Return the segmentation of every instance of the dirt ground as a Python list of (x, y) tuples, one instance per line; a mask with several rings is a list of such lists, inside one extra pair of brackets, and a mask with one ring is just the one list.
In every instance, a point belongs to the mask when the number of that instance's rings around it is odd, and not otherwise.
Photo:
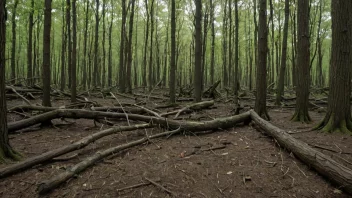
[[(172, 197), (168, 193), (147, 182), (146, 178), (154, 181), (176, 194), (176, 197), (202, 197), (206, 198), (225, 197), (349, 197), (313, 170), (284, 149), (279, 147), (274, 140), (258, 130), (252, 125), (239, 125), (231, 129), (215, 131), (203, 134), (189, 134), (175, 135), (168, 138), (161, 138), (146, 144), (119, 152), (89, 168), (44, 197)], [(34, 167), (28, 170), (0, 180), (0, 197), (38, 197), (37, 187), (41, 182), (54, 176), (98, 151), (145, 137), (146, 133), (151, 134), (160, 132), (164, 129), (153, 128), (153, 129), (124, 132), (103, 138), (81, 150), (65, 155), (67, 157), (77, 153), (78, 157), (62, 162), (52, 162)], [(310, 111), (313, 122), (309, 124), (296, 123), (289, 121), (293, 113), (293, 108), (270, 108), (269, 113), (273, 124), (292, 133), (294, 137), (307, 143), (341, 163), (352, 168), (352, 156), (349, 152), (352, 148), (352, 137), (348, 135), (320, 133), (316, 131), (307, 131), (324, 117), (324, 112)], [(10, 141), (13, 147), (28, 158), (73, 142), (108, 127), (100, 124), (95, 125), (92, 120), (69, 120), (75, 123), (62, 125), (63, 121), (59, 120), (53, 120), (55, 127), (26, 132), (10, 134)], [(232, 110), (231, 103), (217, 102), (213, 108), (182, 116), (189, 120), (209, 120), (230, 115)], [(116, 101), (112, 99), (93, 99), (101, 104), (112, 106)], [(20, 100), (13, 100), (8, 102), (9, 108), (24, 103)], [(19, 115), (9, 114), (7, 119), (11, 122), (21, 119)], [(70, 104), (68, 100), (53, 101), (53, 106), (60, 106), (64, 104)], [(146, 184), (139, 187), (123, 190), (123, 188), (139, 184)], [(156, 100), (149, 103), (152, 107), (160, 103)], [(119, 125), (127, 125), (122, 120)], [(31, 102), (40, 104), (40, 100)], [(181, 107), (187, 103), (180, 103)], [(9, 165), (0, 165), (1, 168)], [(248, 105), (254, 104), (249, 101)], [(209, 148), (220, 148), (213, 150)], [(162, 111), (172, 110), (171, 108)]]

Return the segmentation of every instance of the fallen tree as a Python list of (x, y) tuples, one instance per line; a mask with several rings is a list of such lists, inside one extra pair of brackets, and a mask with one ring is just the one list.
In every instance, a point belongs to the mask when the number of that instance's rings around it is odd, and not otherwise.
[(328, 156), (316, 150), (311, 147), (306, 143), (294, 138), (290, 134), (283, 130), (275, 126), (258, 116), (259, 115), (252, 110), (250, 112), (250, 116), (253, 121), (269, 135), (276, 139), (280, 146), (284, 147), (305, 163), (310, 166), (314, 168), (317, 172), (324, 176), (344, 190), (344, 191), (352, 195), (352, 170), (345, 166), (337, 162)]
[(136, 114), (131, 114), (108, 112), (93, 111), (76, 109), (58, 109), (53, 111), (48, 112), (25, 119), (18, 121), (9, 123), (8, 128), (9, 132), (13, 132), (31, 126), (58, 118), (90, 119), (113, 118), (128, 119), (136, 121), (149, 122), (160, 125), (165, 128), (172, 129), (176, 129), (180, 127), (182, 130), (191, 131), (200, 131), (213, 130), (227, 128), (235, 126), (238, 123), (243, 122), (249, 120), (249, 112), (248, 112), (235, 116), (228, 117), (215, 119), (210, 121), (198, 122), (177, 121), (165, 118), (151, 116), (147, 116)]
[(130, 131), (153, 126), (149, 124), (139, 124), (141, 125), (125, 126), (115, 127), (101, 131), (85, 137), (80, 140), (69, 145), (64, 146), (44, 153), (40, 155), (29, 158), (25, 160), (4, 168), (0, 169), (0, 179), (5, 177), (27, 169), (57, 157), (73, 151), (81, 149), (93, 142), (104, 137), (120, 132), (125, 131)]
[(176, 130), (165, 132), (150, 136), (131, 142), (114, 147), (101, 151), (96, 152), (94, 155), (84, 160), (58, 175), (46, 181), (41, 182), (38, 187), (38, 190), (39, 194), (44, 194), (51, 191), (52, 190), (75, 175), (78, 174), (102, 159), (115, 153), (134, 146), (140, 145), (153, 139), (165, 136), (168, 136), (180, 132), (180, 129), (176, 129)]

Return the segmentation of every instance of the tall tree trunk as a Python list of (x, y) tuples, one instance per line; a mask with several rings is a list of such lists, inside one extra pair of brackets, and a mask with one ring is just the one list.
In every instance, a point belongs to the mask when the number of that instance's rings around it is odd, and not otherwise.
[(6, 41), (6, 23), (7, 17), (6, 4), (4, 0), (3, 0), (1, 1), (0, 2), (0, 162), (4, 162), (6, 158), (8, 158), (18, 160), (20, 156), (19, 157), (18, 153), (13, 150), (9, 142), (8, 134), (7, 119), (7, 110), (6, 99), (5, 92), (6, 94), (5, 85), (5, 67), (6, 59), (5, 61)]
[(223, 36), (222, 40), (223, 50), (223, 54), (222, 52), (223, 58), (223, 86), (226, 87), (228, 86), (228, 78), (227, 61), (227, 31), (228, 27), (227, 16), (227, 1), (229, 0), (225, 0), (224, 5), (224, 9), (223, 7), (224, 12), (223, 21), (223, 28), (222, 32)]
[(317, 127), (317, 128), (327, 132), (333, 132), (337, 131), (350, 134), (352, 133), (352, 127), (350, 105), (351, 81), (351, 74), (350, 72), (352, 60), (352, 1), (338, 0), (332, 0), (331, 3), (332, 31), (332, 44), (331, 57), (330, 72), (329, 93), (327, 114), (321, 123)]
[(31, 5), (29, 14), (28, 27), (28, 36), (27, 55), (27, 82), (29, 86), (33, 85), (33, 79), (32, 81), (33, 76), (32, 61), (33, 61), (32, 56), (33, 52), (32, 48), (33, 42), (33, 29), (34, 21), (33, 17), (34, 13), (34, 0), (31, 0)]
[(214, 80), (215, 62), (215, 19), (214, 14), (215, 6), (213, 0), (210, 0), (211, 12), (211, 34), (212, 38), (211, 47), (211, 55), (210, 72), (210, 84), (214, 84)]
[(98, 76), (99, 76), (98, 67), (98, 51), (99, 33), (99, 11), (100, 7), (99, 4), (99, 0), (96, 0), (95, 20), (96, 24), (95, 25), (95, 32), (94, 49), (94, 64), (93, 81), (93, 87), (95, 87), (99, 85), (99, 81)]
[[(255, 70), (258, 66), (258, 31), (257, 14), (257, 0), (254, 0), (254, 7), (253, 5), (254, 12), (253, 16), (254, 22), (254, 59), (255, 57), (254, 64), (256, 65)], [(255, 71), (254, 73), (256, 73)]]
[(201, 41), (202, 31), (202, 23), (201, 25), (202, 19), (202, 0), (196, 0), (195, 5), (196, 3), (195, 23), (195, 32), (196, 30), (195, 39), (195, 59), (194, 80), (194, 97), (196, 102), (200, 102), (201, 100), (202, 84), (201, 86), (203, 76), (201, 75), (202, 53), (202, 45)]
[(11, 79), (12, 79), (11, 83), (15, 84), (16, 82), (16, 35), (16, 14), (17, 8), (19, 1), (20, 0), (15, 0), (12, 11), (12, 16), (11, 20), (12, 28), (12, 39), (11, 44), (12, 42), (11, 53)]
[(233, 83), (233, 68), (232, 62), (233, 58), (232, 49), (232, 42), (233, 34), (232, 29), (233, 31), (232, 12), (232, 6), (233, 0), (228, 0), (228, 16), (229, 20), (228, 27), (229, 32), (228, 35), (228, 69), (229, 85), (230, 87)]
[(271, 55), (270, 59), (271, 61), (270, 67), (271, 73), (270, 83), (274, 83), (275, 81), (275, 54), (274, 50), (275, 50), (274, 46), (275, 40), (274, 42), (275, 38), (274, 21), (274, 11), (273, 0), (269, 0), (270, 8), (270, 12), (271, 30), (271, 52), (269, 56)]
[(268, 44), (268, 40), (267, 17), (266, 13), (267, 7), (267, 0), (259, 0), (259, 17), (258, 40), (258, 59), (256, 79), (256, 93), (255, 108), (254, 108), (258, 115), (265, 118), (269, 120), (270, 118), (267, 112), (266, 107), (266, 103), (267, 81), (266, 77), (267, 73), (266, 70), (267, 62)]
[(105, 47), (106, 27), (105, 21), (106, 9), (106, 0), (103, 0), (103, 12), (102, 16), (103, 20), (103, 25), (102, 42), (102, 48), (103, 52), (102, 61), (102, 88), (106, 87), (105, 86), (106, 80), (106, 51)]
[(317, 76), (316, 79), (317, 79), (316, 83), (318, 87), (322, 87), (323, 85), (323, 80), (322, 63), (322, 45), (323, 41), (321, 38), (321, 32), (322, 14), (322, 6), (323, 2), (320, 1), (319, 4), (319, 17), (318, 22), (317, 35), (316, 46), (318, 55), (317, 60), (317, 67), (316, 71)]
[(62, 32), (61, 53), (61, 67), (60, 88), (61, 91), (64, 91), (65, 87), (65, 76), (65, 57), (66, 47), (67, 39), (66, 24), (64, 23), (65, 19), (65, 10), (66, 6), (65, 2), (63, 2), (62, 9), (62, 28)]
[[(112, 13), (111, 18), (111, 19), (109, 27), (108, 42), (109, 42), (108, 63), (108, 86), (111, 87), (112, 85), (112, 34), (113, 18), (114, 20), (113, 16), (114, 16)], [(112, 4), (112, 1), (111, 2)]]
[(289, 11), (289, 0), (285, 0), (285, 14), (284, 29), (282, 45), (281, 64), (279, 78), (278, 82), (276, 100), (276, 104), (279, 105), (281, 104), (282, 97), (284, 94), (284, 85), (285, 79), (284, 81), (286, 67), (287, 51), (287, 47), (288, 29)]
[(44, 20), (44, 24), (43, 45), (43, 69), (42, 73), (43, 83), (43, 106), (45, 106), (50, 107), (51, 105), (50, 97), (51, 85), (51, 79), (50, 58), (51, 53), (50, 42), (51, 22), (51, 0), (45, 0)]
[(236, 0), (235, 5), (235, 60), (234, 67), (235, 65), (234, 80), (234, 93), (236, 97), (238, 96), (239, 86), (239, 21), (238, 0)]
[(89, 0), (86, 0), (85, 17), (84, 35), (83, 48), (83, 76), (82, 81), (83, 89), (85, 90), (87, 86), (87, 48), (88, 26), (89, 14), (88, 16), (89, 8)]
[(151, 91), (153, 87), (152, 77), (153, 75), (153, 41), (154, 23), (154, 0), (151, 0), (150, 14), (151, 28), (151, 34), (149, 55), (150, 56), (149, 59), (148, 76), (148, 90)]
[(126, 0), (121, 0), (122, 4), (121, 3), (122, 9), (122, 17), (120, 37), (120, 52), (119, 69), (119, 89), (121, 93), (125, 93), (125, 67), (124, 69), (125, 61), (125, 53), (128, 53), (124, 51), (125, 49), (125, 36), (126, 30), (125, 32), (126, 14), (127, 16), (126, 7)]
[(76, 4), (76, 0), (72, 0), (72, 13), (73, 17), (72, 30), (73, 44), (72, 52), (71, 79), (72, 80), (71, 85), (71, 103), (76, 102), (76, 74), (77, 56), (77, 21)]
[(309, 97), (310, 77), (310, 50), (309, 27), (309, 2), (305, 0), (298, 0), (297, 17), (298, 15), (298, 41), (297, 45), (298, 49), (297, 60), (297, 78), (296, 95), (297, 95), (295, 112), (292, 118), (293, 121), (308, 122), (312, 121), (308, 113), (308, 101)]
[(135, 0), (132, 0), (132, 5), (130, 13), (129, 26), (129, 30), (128, 47), (128, 52), (127, 69), (126, 79), (127, 87), (127, 91), (128, 93), (132, 93), (132, 77), (131, 73), (132, 69), (132, 45), (133, 27), (134, 29), (133, 25), (135, 8)]
[(145, 0), (145, 8), (147, 17), (147, 21), (145, 27), (145, 37), (144, 50), (143, 63), (142, 84), (144, 87), (147, 86), (147, 54), (148, 45), (149, 29), (149, 14), (148, 9), (149, 11), (148, 4), (148, 0)]
[(72, 65), (72, 49), (71, 24), (71, 0), (66, 0), (66, 16), (67, 38), (68, 56), (67, 63), (68, 83), (68, 87), (70, 90), (71, 86), (72, 76), (71, 72), (73, 70), (71, 69)]
[(176, 12), (175, 0), (172, 0), (171, 3), (171, 47), (170, 66), (170, 79), (169, 83), (170, 93), (169, 92), (170, 98), (170, 103), (175, 103), (176, 101), (176, 84), (175, 80), (176, 72), (176, 62), (175, 64), (176, 49)]

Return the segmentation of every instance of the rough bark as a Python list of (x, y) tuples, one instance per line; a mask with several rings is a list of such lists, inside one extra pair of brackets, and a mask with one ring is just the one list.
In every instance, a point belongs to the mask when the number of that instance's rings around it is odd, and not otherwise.
[(28, 26), (28, 36), (27, 55), (27, 82), (29, 86), (31, 86), (33, 81), (32, 79), (33, 77), (33, 71), (32, 67), (33, 65), (32, 61), (33, 61), (32, 57), (33, 51), (33, 31), (34, 21), (33, 17), (34, 13), (34, 0), (31, 0), (31, 5), (29, 13)]
[(98, 51), (99, 33), (99, 6), (100, 8), (99, 0), (95, 0), (96, 4), (95, 17), (95, 23), (96, 21), (95, 28), (94, 46), (94, 62), (93, 83), (93, 87), (96, 87), (99, 83), (98, 76)]
[(129, 26), (129, 30), (128, 47), (128, 52), (127, 67), (126, 78), (127, 91), (128, 93), (132, 93), (132, 74), (131, 76), (132, 70), (132, 46), (133, 26), (135, 7), (135, 0), (132, 0), (132, 4), (130, 13)]
[(12, 43), (11, 52), (11, 83), (15, 84), (16, 82), (16, 35), (16, 14), (17, 8), (19, 1), (20, 0), (15, 0), (14, 3), (11, 15), (12, 15), (11, 20), (12, 29), (11, 27), (12, 34), (11, 45)]
[(77, 98), (76, 100), (77, 91), (76, 84), (77, 78), (76, 74), (77, 56), (77, 21), (76, 4), (76, 0), (72, 0), (72, 16), (73, 20), (72, 27), (72, 39), (73, 43), (72, 44), (72, 49), (71, 76), (71, 103), (76, 102)]
[(292, 121), (306, 122), (310, 122), (311, 119), (308, 113), (308, 102), (310, 82), (310, 50), (309, 27), (309, 1), (303, 0), (298, 0), (297, 14), (298, 16), (297, 20), (298, 24), (298, 39), (297, 46), (298, 50), (297, 59), (297, 79), (296, 94), (297, 96), (295, 112), (292, 118)]
[(267, 20), (266, 9), (267, 11), (267, 0), (259, 0), (259, 17), (258, 40), (258, 58), (256, 80), (256, 90), (255, 111), (261, 116), (265, 117), (266, 119), (270, 119), (266, 109), (266, 102), (267, 84), (267, 80), (266, 78), (267, 74), (266, 70), (267, 64), (268, 40), (267, 42), (268, 37)]
[(176, 64), (175, 60), (176, 52), (176, 12), (175, 0), (172, 0), (171, 3), (171, 43), (170, 70), (170, 79), (169, 84), (170, 90), (169, 95), (170, 93), (170, 103), (175, 103), (176, 101)]
[(351, 134), (352, 130), (351, 114), (350, 109), (351, 77), (350, 71), (352, 64), (352, 18), (352, 1), (335, 0), (331, 2), (332, 8), (331, 14), (332, 18), (332, 45), (331, 56), (330, 73), (329, 92), (327, 113), (323, 121), (315, 128), (321, 129), (327, 132), (331, 132), (338, 131)]
[(150, 23), (151, 21), (150, 28), (151, 29), (150, 32), (151, 36), (150, 37), (149, 55), (148, 73), (148, 90), (151, 91), (152, 91), (153, 87), (153, 72), (154, 74), (153, 67), (153, 45), (154, 45), (153, 41), (154, 23), (154, 0), (151, 0), (150, 13)]
[(330, 157), (320, 152), (315, 150), (305, 143), (289, 135), (286, 131), (279, 128), (264, 120), (257, 115), (254, 111), (250, 111), (250, 116), (253, 121), (262, 129), (269, 135), (277, 141), (279, 145), (285, 148), (294, 154), (298, 158), (309, 166), (314, 168), (318, 173), (324, 176), (332, 182), (350, 194), (352, 193), (352, 170), (337, 162)]
[(202, 59), (202, 42), (201, 44), (202, 26), (201, 22), (202, 20), (202, 0), (196, 0), (196, 4), (195, 25), (195, 59), (194, 80), (194, 97), (196, 102), (200, 102), (201, 101), (202, 87), (202, 80), (203, 76), (201, 75)]
[(51, 53), (50, 42), (51, 22), (51, 0), (45, 0), (44, 20), (44, 24), (43, 45), (43, 69), (42, 73), (43, 83), (43, 106), (51, 106), (50, 96), (51, 84), (50, 57)]
[(119, 73), (118, 77), (119, 81), (118, 80), (119, 84), (118, 86), (121, 93), (125, 93), (125, 66), (124, 68), (125, 62), (125, 53), (127, 53), (128, 52), (124, 52), (125, 48), (125, 28), (127, 12), (126, 11), (126, 0), (121, 0), (122, 12), (122, 18), (120, 34), (120, 43), (119, 68)]

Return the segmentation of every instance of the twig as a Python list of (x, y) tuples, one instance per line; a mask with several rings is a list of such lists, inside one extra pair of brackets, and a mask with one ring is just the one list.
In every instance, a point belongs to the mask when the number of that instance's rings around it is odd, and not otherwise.
[(125, 111), (123, 107), (119, 101), (116, 97), (111, 91), (110, 93), (114, 99), (118, 102), (126, 117), (126, 121), (127, 120), (129, 127), (130, 125), (130, 121), (129, 123), (128, 115)]
[(157, 117), (161, 117), (159, 114), (154, 111), (151, 110), (142, 106), (140, 106), (136, 104), (133, 105), (135, 106), (142, 109), (151, 114)]
[[(117, 189), (117, 192), (123, 191), (131, 189), (140, 187), (144, 186), (149, 185), (152, 183), (148, 181), (147, 183), (141, 183), (129, 186), (119, 189)], [(160, 179), (155, 180), (158, 181), (160, 181)]]
[(30, 100), (28, 100), (23, 96), (16, 91), (14, 87), (10, 86), (6, 86), (9, 88), (18, 96), (24, 100), (29, 106), (33, 106), (32, 105), (29, 101)]
[(175, 197), (177, 197), (177, 194), (164, 187), (158, 183), (146, 177), (145, 178), (145, 179), (157, 187), (171, 195)]

